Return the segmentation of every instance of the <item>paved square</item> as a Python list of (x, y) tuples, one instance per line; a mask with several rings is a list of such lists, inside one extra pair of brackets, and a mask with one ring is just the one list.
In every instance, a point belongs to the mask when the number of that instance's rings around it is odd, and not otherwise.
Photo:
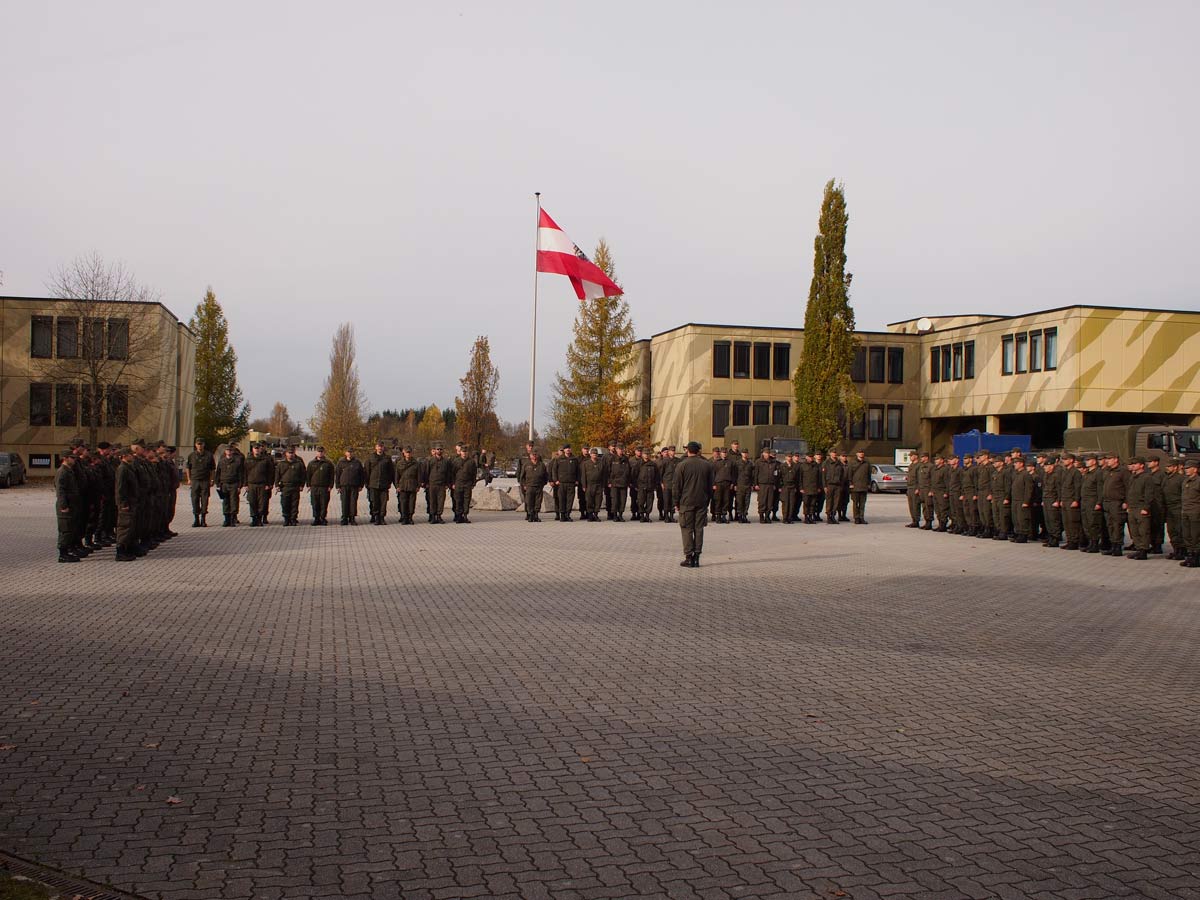
[(1200, 573), (1157, 558), (1145, 563), (904, 530), (904, 498), (870, 498), (867, 526), (710, 526), (701, 570), (679, 568), (679, 529), (667, 524), (526, 524), (519, 513), (477, 513), (471, 526), (375, 527), (192, 529), (182, 495), (175, 539), (138, 564), (111, 563), (111, 550), (73, 566), (55, 565), (50, 492), (24, 488), (0, 493), (0, 607), (0, 849), (151, 898), (714, 898), (1200, 898)]

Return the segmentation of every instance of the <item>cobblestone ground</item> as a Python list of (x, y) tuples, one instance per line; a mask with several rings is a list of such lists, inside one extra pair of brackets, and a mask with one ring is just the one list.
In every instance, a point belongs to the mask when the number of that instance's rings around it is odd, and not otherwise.
[(903, 498), (871, 498), (867, 526), (710, 526), (701, 570), (679, 569), (678, 528), (663, 524), (526, 524), (519, 513), (478, 513), (472, 526), (281, 528), (191, 530), (181, 497), (177, 537), (139, 564), (115, 565), (109, 551), (73, 567), (53, 564), (52, 500), (43, 488), (0, 492), (0, 545), (4, 553), (0, 647), (0, 849), (145, 896), (167, 898), (808, 898), (1200, 898), (1200, 574), (1159, 559), (1144, 563), (904, 530)]

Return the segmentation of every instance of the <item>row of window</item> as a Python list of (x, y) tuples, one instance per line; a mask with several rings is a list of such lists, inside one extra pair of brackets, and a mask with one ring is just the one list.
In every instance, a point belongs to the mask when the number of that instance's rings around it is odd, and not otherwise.
[(1022, 374), (1028, 372), (1053, 371), (1057, 369), (1057, 327), (1005, 335), (1002, 338), (1002, 375)]
[(849, 424), (849, 436), (853, 439), (903, 441), (903, 407), (899, 405), (869, 405), (860, 416)]
[(129, 337), (129, 320), (122, 318), (87, 318), (82, 321), (77, 317), (32, 316), (31, 321), (31, 333), (30, 354), (32, 358), (47, 359), (53, 358), (126, 359), (128, 355)]
[(933, 383), (954, 381), (975, 378), (975, 341), (967, 341), (932, 347), (930, 353), (930, 379)]
[(110, 386), (93, 394), (92, 385), (36, 383), (31, 383), (29, 395), (29, 425), (34, 426), (46, 426), (77, 427), (104, 426), (116, 428), (126, 427), (128, 423), (128, 387), (121, 385)]
[(726, 427), (730, 426), (732, 412), (732, 426), (737, 427), (752, 425), (788, 425), (790, 416), (790, 403), (786, 401), (744, 401), (714, 400), (712, 406), (712, 436), (723, 437)]
[(851, 379), (857, 383), (884, 383), (901, 384), (904, 380), (904, 347), (872, 346), (868, 348), (862, 347), (856, 348), (851, 370)]
[(752, 369), (754, 379), (771, 380), (786, 380), (791, 378), (790, 354), (791, 344), (783, 343), (713, 341), (713, 378), (746, 378), (750, 378)]

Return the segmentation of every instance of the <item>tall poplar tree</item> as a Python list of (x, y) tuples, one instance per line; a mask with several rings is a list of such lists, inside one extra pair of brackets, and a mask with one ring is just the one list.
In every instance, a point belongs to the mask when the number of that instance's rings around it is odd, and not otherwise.
[(363, 395), (356, 364), (356, 353), (353, 326), (344, 322), (335, 333), (330, 351), (330, 372), (310, 423), (315, 435), (331, 457), (338, 458), (346, 447), (364, 448), (367, 438), (364, 411), (366, 401)]
[(467, 373), (460, 380), (461, 396), (455, 398), (456, 417), (460, 438), (477, 450), (493, 442), (499, 431), (499, 423), (495, 410), (499, 379), (499, 371), (490, 360), (490, 344), (487, 336), (478, 336), (471, 351)]
[(250, 406), (243, 402), (243, 394), (237, 382), (236, 370), (237, 356), (228, 339), (228, 323), (210, 286), (189, 322), (189, 327), (197, 337), (195, 376), (196, 391), (194, 429), (196, 438), (205, 440), (209, 448), (215, 448), (219, 443), (240, 441), (249, 431)]
[(843, 421), (861, 414), (862, 403), (850, 375), (856, 346), (854, 312), (849, 302), (848, 289), (852, 275), (846, 273), (845, 243), (848, 219), (843, 187), (830, 180), (825, 187), (817, 235), (814, 242), (814, 269), (805, 317), (802, 355), (793, 379), (797, 411), (796, 422), (810, 447), (823, 450), (835, 446), (843, 437)]
[[(565, 372), (555, 376), (552, 405), (552, 433), (573, 444), (601, 445), (613, 440), (625, 443), (649, 443), (651, 421), (641, 420), (629, 397), (640, 382), (640, 373), (633, 370), (635, 333), (628, 303), (622, 294), (612, 297), (601, 297), (581, 303), (574, 325), (574, 339), (567, 349)], [(608, 277), (617, 282), (614, 262), (607, 243), (601, 238), (593, 261)]]

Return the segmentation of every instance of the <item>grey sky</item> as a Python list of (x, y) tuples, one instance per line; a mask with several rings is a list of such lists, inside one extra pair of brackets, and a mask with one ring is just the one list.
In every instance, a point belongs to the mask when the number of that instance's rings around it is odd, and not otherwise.
[[(474, 336), (488, 333), (501, 374), (500, 414), (516, 422), (527, 415), (535, 189), (562, 228), (586, 251), (607, 237), (641, 337), (687, 321), (801, 325), (821, 190), (828, 177), (844, 179), (851, 218), (848, 249), (859, 327), (936, 312), (1021, 311), (1076, 302), (1196, 309), (1196, 238), (1200, 3), (660, 3), (615, 1), (604, 3), (23, 3), (7, 0), (0, 29), (0, 261), (6, 293), (40, 295), (54, 266), (91, 250), (124, 262), (185, 320), (210, 283), (228, 314), (243, 388), (259, 415), (278, 399), (306, 417), (326, 375), (329, 340), (341, 320), (355, 323), (363, 384), (373, 409), (452, 401)], [(541, 276), (539, 423), (577, 303), (565, 278)]]

